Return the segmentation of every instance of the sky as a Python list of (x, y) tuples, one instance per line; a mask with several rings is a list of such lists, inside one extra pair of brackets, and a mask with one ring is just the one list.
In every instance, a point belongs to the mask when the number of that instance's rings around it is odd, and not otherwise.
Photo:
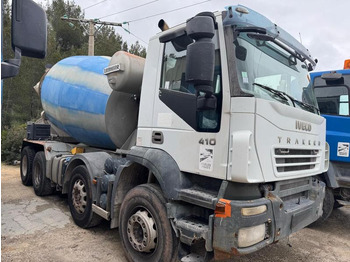
[[(315, 71), (319, 71), (343, 68), (345, 58), (350, 60), (350, 24), (349, 20), (350, 0), (241, 0), (239, 1), (231, 0), (131, 0), (127, 1), (123, 0), (75, 0), (74, 2), (82, 7), (85, 13), (85, 18), (100, 18), (101, 21), (118, 22), (130, 22), (125, 27), (132, 33), (130, 34), (116, 26), (116, 32), (120, 34), (129, 44), (139, 41), (142, 46), (147, 47), (147, 43), (150, 37), (160, 32), (160, 30), (157, 25), (160, 19), (164, 19), (170, 27), (184, 22), (189, 18), (203, 11), (223, 11), (225, 6), (241, 4), (246, 6), (262, 14), (288, 32), (294, 37), (303, 43), (305, 47), (309, 49), (313, 57), (318, 59), (318, 63)], [(169, 12), (157, 16), (146, 18), (163, 12)], [(45, 2), (53, 0), (42, 0), (37, 2)], [(112, 16), (111, 14), (120, 12)], [(180, 9), (187, 6), (190, 7)], [(172, 12), (167, 11), (177, 10)]]

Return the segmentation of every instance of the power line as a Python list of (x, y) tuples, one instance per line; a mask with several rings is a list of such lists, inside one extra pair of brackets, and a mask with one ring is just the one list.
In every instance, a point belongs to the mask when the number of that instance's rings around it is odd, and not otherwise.
[(146, 44), (147, 47), (148, 45), (148, 43), (136, 35), (131, 32), (127, 29), (123, 27), (121, 28), (125, 29), (123, 30), (132, 35), (139, 40)]
[(129, 23), (134, 22), (147, 19), (153, 17), (168, 13), (169, 13), (180, 10), (190, 7), (201, 4), (207, 2), (212, 1), (210, 0), (207, 0), (197, 3), (185, 6), (171, 10), (156, 14), (141, 18), (128, 21), (126, 22)]
[(110, 14), (105, 16), (100, 17), (99, 19), (108, 17), (114, 15), (118, 14), (134, 9), (144, 6), (148, 5), (155, 2), (160, 1), (158, 0), (153, 0), (153, 1), (145, 3), (146, 4), (143, 4), (130, 8), (120, 11), (119, 11), (115, 13)]
[(108, 0), (104, 0), (99, 2), (84, 8), (82, 9), (85, 10), (92, 7), (97, 5), (103, 2), (107, 1)]
[(138, 39), (145, 44), (146, 44), (147, 47), (148, 45), (148, 43), (142, 39), (131, 32), (129, 30), (129, 33)]

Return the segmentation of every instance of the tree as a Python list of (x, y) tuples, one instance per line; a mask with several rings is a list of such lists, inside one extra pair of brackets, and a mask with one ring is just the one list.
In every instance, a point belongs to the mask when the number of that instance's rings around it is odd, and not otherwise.
[(136, 43), (131, 45), (130, 50), (129, 48), (129, 52), (138, 56), (145, 57), (146, 57), (146, 49), (140, 45), (138, 41), (136, 41)]
[(126, 41), (125, 41), (122, 46), (122, 50), (126, 52), (128, 52), (128, 45)]
[(102, 28), (98, 30), (95, 39), (95, 55), (104, 55), (111, 56), (116, 52), (122, 49), (123, 41), (122, 42), (122, 37), (118, 34), (116, 34), (114, 28), (110, 26), (103, 26)]
[(67, 51), (73, 48), (81, 48), (83, 44), (87, 41), (87, 37), (83, 25), (76, 23), (68, 23), (65, 21), (61, 20), (61, 17), (65, 15), (69, 17), (80, 18), (84, 18), (84, 15), (81, 10), (80, 6), (76, 5), (72, 2), (61, 0), (54, 0), (50, 6), (49, 5), (46, 12), (49, 24), (52, 28), (55, 33), (57, 48), (61, 48), (63, 51)]

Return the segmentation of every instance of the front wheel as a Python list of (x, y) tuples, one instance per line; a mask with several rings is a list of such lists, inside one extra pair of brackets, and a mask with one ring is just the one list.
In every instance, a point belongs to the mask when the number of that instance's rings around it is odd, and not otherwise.
[(74, 221), (79, 227), (86, 228), (92, 227), (98, 225), (102, 221), (101, 217), (93, 213), (92, 208), (92, 194), (90, 178), (87, 168), (82, 165), (76, 167), (72, 172), (72, 176), (69, 183), (68, 202), (71, 214)]
[(124, 249), (129, 260), (137, 262), (170, 261), (175, 261), (177, 258), (177, 253), (179, 241), (176, 237), (174, 230), (172, 228), (166, 212), (166, 201), (158, 186), (150, 184), (146, 184), (135, 187), (128, 192), (121, 206), (119, 221), (119, 229)]

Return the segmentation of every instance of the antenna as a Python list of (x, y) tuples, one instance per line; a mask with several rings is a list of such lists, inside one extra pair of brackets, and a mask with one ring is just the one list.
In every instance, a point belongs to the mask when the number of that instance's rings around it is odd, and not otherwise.
[(302, 39), (300, 31), (299, 34), (300, 42), (302, 45)]

